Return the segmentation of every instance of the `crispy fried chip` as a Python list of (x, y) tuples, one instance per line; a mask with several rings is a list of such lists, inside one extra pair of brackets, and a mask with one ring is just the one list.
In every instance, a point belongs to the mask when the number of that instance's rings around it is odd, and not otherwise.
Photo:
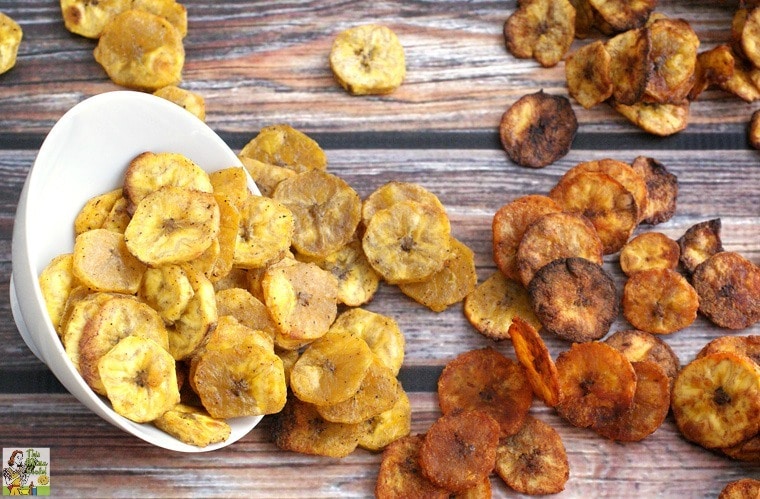
[(706, 344), (696, 355), (697, 358), (718, 352), (729, 352), (738, 353), (748, 357), (760, 366), (760, 335), (739, 336), (727, 335), (715, 338)]
[(724, 250), (720, 234), (722, 223), (720, 217), (695, 224), (689, 227), (677, 241), (680, 249), (680, 262), (684, 269), (691, 275), (699, 265), (711, 256)]
[(517, 358), (524, 368), (529, 382), (535, 395), (542, 399), (547, 406), (555, 407), (559, 400), (559, 384), (557, 371), (548, 349), (535, 328), (529, 323), (518, 316), (515, 316), (509, 328), (509, 332), (515, 352)]
[(635, 330), (622, 330), (614, 333), (603, 341), (618, 350), (632, 363), (645, 361), (655, 363), (661, 367), (672, 383), (680, 369), (680, 360), (671, 347), (661, 338), (645, 331)]
[(720, 448), (720, 451), (727, 456), (735, 460), (751, 462), (756, 463), (760, 462), (760, 434), (755, 436), (741, 442), (734, 446)]
[(593, 425), (592, 430), (614, 441), (631, 442), (642, 440), (656, 431), (662, 424), (670, 409), (670, 380), (662, 368), (656, 363), (645, 361), (631, 362), (636, 374), (636, 389), (631, 408), (627, 411), (610, 420), (603, 420)]
[(519, 493), (534, 495), (554, 494), (563, 491), (569, 476), (569, 464), (566, 451), (560, 435), (553, 427), (534, 417), (529, 415), (520, 431), (516, 434), (501, 441), (497, 449), (495, 471), (509, 487)]
[(60, 0), (61, 12), (66, 29), (71, 32), (89, 38), (98, 38), (107, 24), (118, 14), (130, 8), (132, 0), (101, 0), (97, 2), (93, 2), (85, 0)]
[(723, 251), (711, 256), (696, 268), (691, 278), (699, 298), (699, 310), (718, 326), (731, 329), (743, 329), (760, 321), (760, 268), (738, 253)]
[(681, 251), (678, 243), (666, 235), (660, 232), (645, 232), (638, 235), (626, 243), (621, 250), (619, 257), (619, 262), (622, 270), (628, 277), (641, 270), (659, 269), (669, 269), (674, 270), (678, 264)]
[(756, 83), (759, 76), (760, 70), (742, 57), (734, 55), (733, 72), (729, 78), (722, 82), (718, 83), (718, 87), (738, 97), (746, 102), (754, 102), (760, 99), (760, 89)]
[(497, 433), (502, 437), (514, 434), (522, 425), (532, 403), (533, 395), (530, 383), (522, 366), (492, 348), (483, 348), (465, 352), (448, 362), (440, 375), (437, 385), (439, 404), (444, 415), (460, 410), (474, 410), (481, 411), (491, 416), (498, 424)]
[(95, 196), (87, 201), (75, 218), (74, 227), (75, 236), (94, 229), (102, 228), (111, 211), (115, 205), (122, 197), (122, 189), (118, 188), (103, 194)]
[(220, 229), (220, 211), (213, 194), (171, 186), (165, 186), (151, 193), (140, 201), (124, 234), (126, 245), (130, 252), (141, 261), (152, 266), (186, 262), (201, 256), (217, 237)]
[(650, 157), (639, 156), (634, 159), (631, 166), (636, 171), (644, 178), (647, 188), (648, 201), (641, 219), (643, 223), (654, 225), (662, 223), (672, 218), (675, 212), (677, 203), (678, 187), (677, 177), (668, 171), (662, 163)]
[(528, 291), (537, 317), (545, 329), (565, 340), (575, 342), (585, 342), (599, 339), (607, 334), (612, 323), (617, 317), (619, 312), (617, 293), (614, 281), (601, 265), (579, 257), (557, 258), (538, 270), (529, 284)]
[(406, 66), (404, 49), (395, 32), (387, 26), (372, 24), (366, 24), (347, 29), (338, 34), (333, 42), (329, 57), (330, 67), (337, 82), (350, 94), (359, 95), (387, 94), (399, 87), (403, 81), (406, 74)]
[(330, 423), (321, 418), (313, 405), (304, 402), (295, 397), (289, 397), (284, 409), (276, 415), (271, 429), (274, 443), (280, 449), (304, 454), (317, 455), (338, 458), (347, 456), (356, 449), (361, 431), (361, 424)]
[(137, 292), (146, 266), (130, 252), (122, 234), (104, 229), (95, 229), (78, 235), (75, 240), (72, 264), (72, 272), (78, 281), (96, 291), (107, 291), (131, 294)]
[(223, 442), (230, 436), (231, 428), (225, 421), (211, 417), (205, 410), (184, 404), (178, 404), (153, 421), (156, 427), (185, 443), (199, 447), (205, 447), (211, 444)]
[(411, 428), (411, 407), (409, 397), (399, 384), (398, 398), (395, 404), (389, 409), (376, 416), (369, 418), (362, 424), (363, 428), (359, 440), (358, 445), (363, 448), (372, 451), (378, 451), (384, 449), (393, 442), (410, 434)]
[(590, 4), (609, 25), (617, 32), (625, 31), (644, 26), (657, 5), (657, 0), (589, 0)]
[(131, 215), (129, 211), (129, 202), (123, 195), (121, 198), (117, 199), (110, 211), (103, 222), (101, 228), (110, 230), (121, 233), (123, 234), (131, 219)]
[(425, 435), (410, 435), (401, 438), (388, 445), (383, 452), (374, 493), (377, 499), (396, 499), (402, 497), (414, 497), (434, 499), (447, 499), (451, 496), (447, 489), (438, 486), (426, 478), (421, 469), (419, 462), (419, 454)]
[(687, 126), (690, 109), (690, 104), (687, 99), (679, 103), (655, 103), (643, 101), (628, 105), (617, 102), (612, 103), (614, 109), (632, 123), (648, 133), (659, 136), (668, 136), (684, 130)]
[(414, 201), (445, 212), (445, 207), (436, 195), (418, 183), (395, 181), (391, 181), (384, 184), (375, 190), (363, 201), (362, 210), (362, 220), (366, 228), (375, 213), (381, 210), (389, 207), (401, 201), (409, 200)]
[(735, 480), (726, 484), (720, 492), (717, 499), (748, 499), (760, 496), (760, 480), (749, 478), (742, 478), (744, 479)]
[(407, 200), (396, 203), (389, 207), (375, 213), (366, 229), (362, 242), (363, 249), (372, 267), (389, 283), (419, 282), (425, 280), (441, 269), (449, 256), (451, 228), (449, 220), (445, 213), (415, 201)]
[(695, 68), (695, 80), (688, 96), (690, 100), (696, 100), (701, 93), (711, 86), (721, 85), (727, 81), (733, 76), (735, 63), (734, 56), (729, 45), (723, 44), (702, 52), (697, 55), (697, 62)]
[(295, 221), (295, 230), (292, 242), (297, 251), (303, 254), (316, 257), (323, 257), (338, 250), (352, 239), (361, 218), (361, 199), (354, 189), (339, 177), (320, 170), (312, 170), (279, 182), (271, 197), (286, 206), (293, 214)]
[(218, 315), (213, 284), (206, 276), (189, 265), (183, 265), (183, 271), (188, 279), (193, 290), (193, 295), (179, 318), (174, 322), (174, 326), (169, 329), (169, 350), (176, 360), (185, 359), (194, 353), (204, 339), (209, 330), (216, 324)]
[(655, 334), (669, 334), (684, 329), (693, 323), (696, 317), (699, 306), (699, 298), (696, 291), (682, 275), (671, 269), (651, 269), (632, 274), (624, 285), (622, 303), (622, 310), (625, 317), (635, 328)]
[(500, 207), (493, 216), (492, 225), (493, 253), (494, 260), (498, 268), (506, 277), (516, 280), (520, 279), (516, 261), (517, 249), (528, 226), (542, 215), (549, 213), (555, 213), (563, 211), (556, 202), (547, 196), (533, 194), (519, 197)]
[(450, 306), (461, 301), (475, 288), (477, 281), (474, 252), (462, 242), (451, 236), (450, 241), (450, 253), (444, 264), (443, 268), (424, 281), (416, 283), (399, 283), (399, 289), (406, 295), (435, 312), (442, 312)]
[(85, 327), (100, 309), (103, 304), (115, 296), (111, 293), (95, 292), (89, 292), (88, 288), (81, 286), (72, 290), (60, 325), (60, 335), (67, 355), (78, 372), (82, 372), (80, 357), (80, 345)]
[(560, 400), (556, 408), (559, 414), (574, 426), (585, 428), (616, 417), (626, 412), (631, 407), (636, 387), (636, 375), (630, 361), (621, 353), (613, 347), (601, 342), (574, 343), (569, 350), (561, 352), (556, 361), (560, 385)]
[(247, 197), (240, 212), (240, 221), (237, 232), (234, 248), (233, 265), (237, 267), (248, 268), (260, 268), (279, 260), (289, 249), (293, 241), (296, 227), (303, 230), (304, 226), (298, 224), (291, 210), (283, 203), (277, 200), (264, 197), (251, 195)]
[(565, 63), (565, 75), (569, 94), (585, 108), (589, 109), (605, 101), (613, 94), (613, 83), (610, 74), (611, 57), (602, 41), (597, 40), (579, 48), (568, 56)]
[(534, 0), (534, 1), (518, 3), (518, 7), (509, 17), (505, 23), (503, 29), (507, 50), (516, 57), (523, 58), (534, 58), (544, 67), (552, 67), (559, 63), (570, 48), (575, 34), (575, 22), (576, 12), (571, 2), (567, 0)]
[(40, 288), (45, 304), (47, 312), (55, 329), (60, 333), (59, 327), (64, 313), (69, 296), (73, 288), (77, 286), (77, 280), (72, 271), (73, 261), (73, 254), (69, 253), (56, 256), (51, 261), (43, 270), (40, 274), (38, 280)]
[(405, 338), (396, 321), (391, 317), (361, 308), (353, 308), (345, 311), (340, 314), (330, 328), (332, 332), (341, 331), (346, 332), (357, 336), (365, 341), (377, 359), (392, 371), (394, 375), (398, 375), (404, 358)]
[(327, 165), (327, 157), (317, 142), (302, 132), (286, 124), (276, 124), (262, 128), (257, 135), (243, 147), (239, 154), (242, 158), (250, 158), (268, 164), (293, 170), (299, 173), (314, 169), (324, 170)]
[(748, 11), (741, 30), (740, 42), (743, 55), (756, 67), (760, 67), (760, 8), (754, 8)]
[(297, 175), (297, 172), (291, 168), (269, 164), (255, 159), (243, 156), (238, 157), (256, 184), (263, 196), (270, 197), (279, 183), (283, 180)]
[(276, 326), (268, 312), (266, 305), (245, 289), (237, 288), (229, 288), (231, 289), (220, 290), (216, 292), (217, 313), (219, 317), (226, 316), (232, 316), (241, 324), (251, 329), (265, 332), (274, 338), (276, 330)]
[(649, 56), (652, 68), (646, 87), (646, 95), (657, 103), (680, 103), (687, 97), (695, 81), (695, 70), (698, 50), (700, 42), (696, 34), (687, 21), (680, 19), (661, 18), (656, 20), (648, 25), (648, 34), (650, 41), (650, 49)]
[(133, 421), (140, 423), (152, 421), (180, 402), (180, 396), (176, 376), (174, 359), (162, 346), (149, 338), (129, 335), (123, 338), (111, 349), (101, 357), (97, 363), (97, 369), (106, 394), (115, 412)]
[(541, 90), (535, 93), (524, 95), (511, 105), (502, 116), (499, 127), (500, 141), (509, 158), (518, 165), (534, 168), (542, 168), (554, 162), (568, 153), (577, 132), (578, 124), (576, 116), (568, 99), (563, 96), (550, 95)]
[(432, 424), (425, 435), (419, 451), (419, 465), (424, 475), (434, 483), (450, 491), (459, 493), (475, 486), (493, 471), (496, 458), (496, 451), (499, 440), (499, 425), (488, 413), (476, 410), (458, 410), (443, 415)]
[(187, 308), (195, 293), (191, 282), (182, 266), (171, 264), (164, 266), (149, 268), (144, 273), (138, 292), (139, 298), (156, 310), (167, 325), (171, 325), (180, 318)]
[(170, 85), (157, 89), (153, 94), (176, 104), (194, 115), (201, 120), (205, 120), (206, 113), (205, 106), (205, 99), (198, 93), (174, 85)]
[(588, 219), (579, 214), (561, 212), (545, 214), (528, 226), (518, 247), (517, 256), (517, 266), (522, 284), (528, 286), (536, 271), (545, 265), (559, 258), (572, 257), (580, 257), (601, 265), (603, 261), (603, 250), (602, 243), (594, 227)]
[(534, 327), (540, 327), (540, 323), (535, 315), (526, 289), (519, 282), (506, 278), (501, 272), (496, 271), (483, 282), (478, 285), (464, 300), (464, 313), (469, 322), (478, 332), (486, 337), (497, 341), (510, 338), (509, 327), (518, 315)]
[(610, 75), (613, 85), (612, 98), (619, 104), (631, 105), (639, 101), (644, 94), (651, 69), (649, 57), (650, 44), (646, 29), (639, 28), (625, 31), (611, 38), (605, 43), (605, 47), (610, 57)]
[(604, 255), (618, 252), (628, 240), (638, 223), (639, 217), (638, 205), (634, 196), (622, 183), (606, 173), (591, 171), (583, 171), (562, 177), (548, 195), (566, 211), (583, 215), (592, 223), (602, 243)]
[(101, 65), (114, 83), (127, 87), (148, 91), (153, 91), (169, 85), (176, 85), (181, 81), (185, 55), (181, 32), (165, 18), (145, 11), (130, 9), (115, 16), (103, 29), (93, 53), (96, 61)]
[(673, 386), (671, 405), (676, 424), (685, 438), (707, 448), (719, 448), (733, 446), (757, 434), (760, 429), (760, 368), (749, 358), (733, 352), (717, 352), (693, 360), (680, 371)]

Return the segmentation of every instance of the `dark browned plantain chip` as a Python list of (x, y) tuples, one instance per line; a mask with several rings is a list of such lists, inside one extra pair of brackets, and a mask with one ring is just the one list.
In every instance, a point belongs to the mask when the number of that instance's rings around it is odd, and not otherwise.
[(760, 321), (760, 268), (736, 252), (722, 251), (710, 257), (697, 267), (692, 276), (692, 282), (699, 296), (699, 310), (718, 326), (730, 329), (744, 329)]
[(537, 317), (545, 329), (568, 341), (577, 342), (585, 342), (599, 339), (606, 334), (619, 313), (617, 294), (614, 282), (607, 272), (598, 264), (580, 257), (573, 257), (554, 260), (541, 268), (536, 272), (528, 287), (528, 291)]
[(671, 347), (660, 337), (644, 331), (632, 329), (628, 330), (617, 331), (603, 341), (620, 351), (632, 363), (644, 361), (655, 363), (661, 367), (672, 382), (680, 369), (680, 360)]
[(702, 52), (698, 54), (695, 69), (695, 80), (687, 98), (694, 101), (704, 91), (712, 86), (723, 84), (733, 76), (734, 70), (734, 57), (730, 47), (724, 44)]
[(602, 41), (597, 40), (579, 48), (568, 56), (565, 63), (565, 75), (569, 94), (586, 109), (590, 108), (605, 101), (612, 95), (613, 83), (609, 73), (611, 58)]
[(503, 114), (499, 128), (501, 144), (511, 160), (521, 166), (536, 168), (547, 166), (568, 153), (578, 128), (577, 118), (568, 99), (563, 96), (550, 95), (541, 90), (535, 93), (525, 95), (512, 104)]
[(449, 491), (434, 484), (423, 475), (419, 463), (419, 451), (425, 435), (409, 435), (393, 442), (386, 447), (383, 452), (375, 488), (375, 495), (377, 499), (394, 499), (402, 497), (427, 498), (436, 499), (434, 498), (446, 499), (450, 497)]
[(751, 499), (760, 497), (760, 480), (749, 478), (742, 478), (726, 484), (719, 494), (717, 499)]
[(589, 37), (594, 26), (594, 10), (588, 0), (570, 0), (570, 2), (574, 7), (576, 12), (575, 21), (575, 38), (582, 39)]
[(678, 240), (680, 251), (680, 261), (683, 267), (689, 274), (693, 273), (697, 266), (714, 254), (723, 250), (722, 242), (720, 234), (721, 228), (721, 219), (717, 218), (695, 224), (689, 227), (685, 232)]
[(498, 446), (495, 471), (508, 486), (519, 493), (533, 495), (557, 494), (563, 490), (569, 477), (569, 466), (567, 454), (560, 435), (553, 427), (530, 415), (520, 432), (500, 442)]
[(677, 177), (668, 171), (662, 163), (650, 157), (639, 156), (634, 159), (632, 166), (646, 181), (648, 196), (648, 203), (642, 218), (642, 223), (654, 225), (668, 221), (674, 214), (676, 210), (678, 190), (678, 184)]
[(696, 34), (687, 21), (680, 19), (661, 18), (656, 20), (649, 25), (650, 50), (649, 55), (652, 71), (648, 80), (646, 90), (647, 97), (659, 103), (680, 103), (687, 97), (695, 81), (695, 70), (697, 58), (697, 51), (700, 43)]
[(640, 28), (623, 32), (606, 41), (605, 47), (610, 56), (610, 75), (613, 85), (612, 97), (620, 104), (631, 105), (640, 101), (645, 92), (651, 69), (651, 63), (649, 58), (650, 44), (646, 29)]
[(521, 2), (505, 23), (503, 29), (507, 50), (517, 58), (533, 58), (545, 67), (552, 67), (561, 61), (574, 39), (576, 11), (571, 2), (567, 0), (533, 0), (529, 2)]
[(589, 0), (590, 4), (600, 15), (615, 31), (620, 32), (644, 26), (657, 5), (657, 0)]

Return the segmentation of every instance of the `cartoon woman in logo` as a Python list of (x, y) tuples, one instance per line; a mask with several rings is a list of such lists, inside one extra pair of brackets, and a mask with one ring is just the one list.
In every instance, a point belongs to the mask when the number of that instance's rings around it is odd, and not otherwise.
[(25, 486), (30, 474), (30, 470), (26, 465), (24, 461), (24, 456), (22, 450), (14, 450), (8, 461), (8, 467), (3, 469), (3, 474), (4, 482), (8, 488), (11, 495), (29, 495), (29, 489)]

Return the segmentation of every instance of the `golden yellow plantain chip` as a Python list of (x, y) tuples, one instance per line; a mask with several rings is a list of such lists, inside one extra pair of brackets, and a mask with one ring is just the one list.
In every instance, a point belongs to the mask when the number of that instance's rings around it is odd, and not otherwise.
[(43, 270), (40, 274), (38, 280), (41, 292), (43, 297), (47, 312), (54, 327), (60, 333), (60, 325), (71, 291), (79, 284), (73, 273), (73, 254), (69, 253), (56, 256), (51, 261)]
[(251, 158), (243, 156), (238, 156), (241, 161), (253, 180), (254, 180), (262, 195), (266, 197), (271, 197), (277, 185), (283, 180), (297, 175), (296, 171), (288, 167), (279, 166), (270, 164)]
[(208, 174), (209, 180), (215, 195), (226, 197), (235, 209), (242, 211), (248, 198), (251, 194), (248, 188), (246, 171), (244, 167), (231, 167), (215, 171)]
[(95, 2), (84, 0), (60, 0), (61, 12), (66, 29), (71, 32), (85, 37), (94, 39), (99, 38), (106, 25), (118, 14), (131, 8), (132, 0), (102, 0)]
[(138, 292), (139, 298), (156, 310), (167, 325), (171, 325), (180, 318), (187, 308), (195, 293), (190, 279), (181, 265), (166, 265), (160, 267), (148, 268), (144, 274)]
[(381, 451), (393, 442), (409, 435), (411, 430), (411, 407), (409, 398), (407, 394), (399, 384), (398, 398), (395, 404), (389, 409), (376, 416), (370, 418), (362, 423), (362, 431), (360, 435), (358, 445), (362, 448), (372, 451)]
[(657, 136), (670, 136), (683, 130), (687, 127), (690, 110), (690, 104), (687, 99), (679, 103), (655, 103), (643, 101), (628, 105), (618, 102), (611, 103), (614, 109), (632, 123), (644, 131)]
[(507, 50), (517, 58), (533, 58), (544, 67), (552, 67), (558, 64), (570, 48), (575, 34), (575, 25), (576, 11), (571, 2), (567, 0), (535, 0), (528, 2), (518, 2), (518, 7), (509, 17), (505, 23), (503, 29)]
[(84, 333), (85, 327), (93, 316), (98, 312), (104, 303), (114, 297), (113, 293), (92, 292), (82, 285), (72, 290), (66, 305), (59, 329), (59, 333), (67, 356), (77, 371), (81, 373), (80, 360), (80, 341)]
[(696, 34), (688, 22), (682, 19), (661, 18), (656, 20), (648, 25), (648, 35), (650, 42), (649, 57), (652, 69), (648, 79), (645, 92), (647, 97), (659, 103), (670, 103), (677, 104), (683, 101), (688, 95), (695, 81), (697, 54), (700, 42)]
[(346, 29), (338, 34), (333, 42), (329, 57), (330, 67), (337, 82), (350, 94), (360, 95), (387, 94), (399, 87), (406, 76), (406, 65), (404, 49), (396, 33), (390, 27), (374, 24), (367, 24)]
[(123, 234), (131, 219), (131, 214), (129, 210), (129, 201), (123, 196), (116, 200), (112, 208), (103, 221), (100, 228), (106, 229)]
[(366, 227), (376, 212), (382, 209), (388, 208), (398, 202), (408, 200), (415, 201), (435, 209), (439, 209), (445, 213), (445, 207), (436, 195), (418, 183), (395, 181), (390, 181), (374, 190), (363, 202), (362, 207), (362, 221)]
[(209, 445), (226, 441), (231, 433), (231, 427), (225, 421), (211, 417), (204, 409), (195, 407), (180, 403), (157, 418), (152, 422), (156, 427), (185, 443), (199, 447), (205, 447)]
[(280, 259), (289, 249), (293, 241), (297, 223), (294, 215), (288, 207), (280, 201), (260, 196), (251, 195), (247, 197), (240, 212), (240, 217), (233, 255), (233, 266), (245, 268), (261, 268)]
[(189, 112), (201, 120), (205, 120), (206, 115), (205, 100), (201, 94), (173, 85), (168, 85), (153, 92), (152, 94), (176, 104)]
[(122, 199), (122, 189), (118, 188), (103, 194), (98, 195), (88, 200), (76, 216), (74, 224), (74, 234), (78, 235), (89, 230), (102, 228), (111, 211), (119, 200)]
[(232, 316), (241, 324), (249, 328), (265, 332), (274, 339), (276, 331), (276, 326), (269, 313), (265, 304), (251, 294), (248, 290), (240, 288), (230, 288), (228, 289), (220, 290), (216, 292), (216, 298), (217, 312), (219, 317), (226, 316)]
[[(327, 165), (327, 157), (316, 141), (300, 131), (287, 124), (276, 124), (262, 128), (257, 135), (246, 144), (239, 153), (240, 158), (248, 158), (279, 167), (284, 167), (299, 173), (314, 169), (324, 170)], [(256, 175), (253, 179), (258, 180)]]
[(183, 271), (188, 279), (193, 290), (193, 295), (181, 315), (168, 330), (169, 336), (169, 350), (177, 361), (185, 359), (192, 355), (199, 346), (207, 334), (217, 322), (218, 316), (214, 287), (210, 280), (203, 274), (189, 265), (183, 265)]
[(405, 338), (396, 321), (391, 317), (361, 308), (351, 308), (341, 313), (330, 327), (330, 332), (346, 332), (357, 336), (365, 341), (377, 359), (392, 371), (394, 375), (398, 375), (404, 359)]
[(654, 269), (668, 269), (675, 270), (678, 264), (681, 253), (680, 244), (661, 232), (643, 232), (630, 240), (622, 247), (619, 257), (619, 262), (622, 270), (628, 277), (639, 271)]
[(613, 82), (610, 75), (610, 69), (611, 57), (601, 40), (596, 40), (577, 49), (568, 56), (565, 62), (565, 76), (569, 94), (580, 104), (585, 108), (589, 109), (605, 101), (613, 94)]
[(133, 294), (137, 292), (146, 266), (131, 253), (123, 235), (106, 229), (95, 229), (81, 234), (75, 238), (72, 265), (72, 272), (76, 279), (93, 290)]
[(620, 32), (644, 26), (657, 5), (657, 0), (588, 0), (595, 11), (600, 15), (602, 19), (612, 27), (616, 32)]
[(616, 103), (623, 105), (632, 105), (640, 101), (645, 92), (650, 70), (649, 54), (650, 44), (646, 29), (640, 28), (624, 31), (609, 39), (605, 44), (606, 51), (610, 56), (610, 75), (613, 85), (612, 97)]
[(154, 91), (165, 86), (178, 84), (181, 80), (185, 57), (185, 52), (180, 31), (163, 17), (145, 11), (130, 9), (115, 16), (103, 29), (93, 53), (96, 61), (101, 65), (111, 80), (118, 85), (145, 91)]

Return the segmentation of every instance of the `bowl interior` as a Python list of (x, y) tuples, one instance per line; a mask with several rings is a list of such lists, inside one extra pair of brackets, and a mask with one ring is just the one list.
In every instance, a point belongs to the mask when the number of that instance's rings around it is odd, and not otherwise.
[[(36, 356), (45, 363), (66, 388), (84, 404), (109, 422), (155, 445), (177, 451), (192, 452), (207, 451), (228, 445), (247, 434), (262, 417), (237, 418), (231, 421), (232, 435), (226, 442), (202, 448), (186, 445), (148, 424), (136, 424), (115, 413), (106, 400), (98, 396), (88, 387), (69, 360), (47, 314), (37, 277), (54, 256), (74, 250), (73, 222), (80, 209), (89, 198), (121, 186), (128, 162), (143, 151), (182, 153), (208, 172), (241, 164), (234, 152), (203, 122), (177, 105), (149, 94), (130, 91), (115, 91), (91, 97), (73, 107), (53, 127), (43, 143), (23, 189), (17, 210), (13, 236), (11, 301), (14, 305), (14, 317), (24, 340)], [(253, 193), (260, 194), (254, 183), (248, 182)]]

